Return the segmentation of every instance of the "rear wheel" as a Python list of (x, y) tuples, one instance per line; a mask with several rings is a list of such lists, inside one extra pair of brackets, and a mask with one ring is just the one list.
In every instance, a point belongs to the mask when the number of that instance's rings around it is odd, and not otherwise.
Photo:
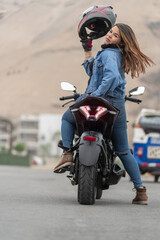
[(95, 203), (96, 193), (96, 165), (92, 166), (84, 166), (84, 165), (80, 163), (79, 166), (79, 170), (78, 187), (78, 202), (81, 204), (89, 205), (93, 205)]

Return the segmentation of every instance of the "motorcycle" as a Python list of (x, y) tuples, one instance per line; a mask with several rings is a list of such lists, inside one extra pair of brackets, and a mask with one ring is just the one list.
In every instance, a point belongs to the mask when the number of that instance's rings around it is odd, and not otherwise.
[[(118, 116), (120, 111), (109, 103), (108, 101), (100, 97), (98, 97), (89, 95), (69, 107), (76, 122), (76, 129), (74, 143), (69, 150), (74, 152), (74, 161), (72, 165), (61, 170), (70, 172), (67, 176), (71, 181), (72, 185), (78, 185), (78, 194), (77, 199), (80, 204), (90, 205), (94, 204), (96, 199), (101, 199), (103, 191), (109, 189), (109, 186), (116, 184), (120, 181), (121, 177), (125, 177), (125, 170), (121, 166), (116, 163), (116, 158), (121, 155), (125, 155), (128, 153), (120, 153), (115, 151), (111, 140), (111, 136), (114, 123)], [(67, 82), (62, 82), (60, 87), (64, 90), (73, 91), (73, 95), (60, 98), (60, 101), (73, 99), (61, 106), (63, 106), (76, 100), (80, 96), (73, 85)], [(131, 96), (139, 95), (144, 93), (144, 87), (138, 87), (133, 89), (129, 92), (129, 96), (125, 96), (125, 100), (131, 101), (139, 104), (142, 101)], [(58, 144), (58, 146), (63, 149), (63, 143), (61, 139)]]

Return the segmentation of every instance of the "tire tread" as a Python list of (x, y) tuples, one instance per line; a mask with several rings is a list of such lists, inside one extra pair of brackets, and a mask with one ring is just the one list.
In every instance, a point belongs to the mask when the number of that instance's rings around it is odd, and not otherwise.
[(96, 171), (96, 166), (85, 166), (81, 164), (79, 166), (79, 172), (78, 189), (78, 201), (80, 204), (91, 205), (95, 203), (95, 189)]

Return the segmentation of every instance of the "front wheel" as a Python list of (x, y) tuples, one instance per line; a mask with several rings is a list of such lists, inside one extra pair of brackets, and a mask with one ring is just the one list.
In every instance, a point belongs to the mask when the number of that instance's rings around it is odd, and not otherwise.
[(103, 191), (101, 188), (97, 188), (96, 197), (96, 199), (101, 199)]
[(101, 199), (103, 191), (102, 188), (102, 181), (101, 176), (99, 173), (97, 176), (97, 184), (96, 195), (96, 199)]
[(93, 205), (95, 203), (96, 193), (96, 165), (92, 166), (84, 166), (84, 165), (80, 163), (79, 166), (79, 170), (78, 187), (78, 202), (81, 204), (89, 205)]

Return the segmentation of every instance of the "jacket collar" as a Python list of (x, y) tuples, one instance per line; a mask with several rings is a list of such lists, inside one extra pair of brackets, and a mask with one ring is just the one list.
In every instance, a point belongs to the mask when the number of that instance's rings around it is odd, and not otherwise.
[(119, 47), (115, 44), (102, 44), (101, 47), (102, 49), (111, 48), (117, 48)]

